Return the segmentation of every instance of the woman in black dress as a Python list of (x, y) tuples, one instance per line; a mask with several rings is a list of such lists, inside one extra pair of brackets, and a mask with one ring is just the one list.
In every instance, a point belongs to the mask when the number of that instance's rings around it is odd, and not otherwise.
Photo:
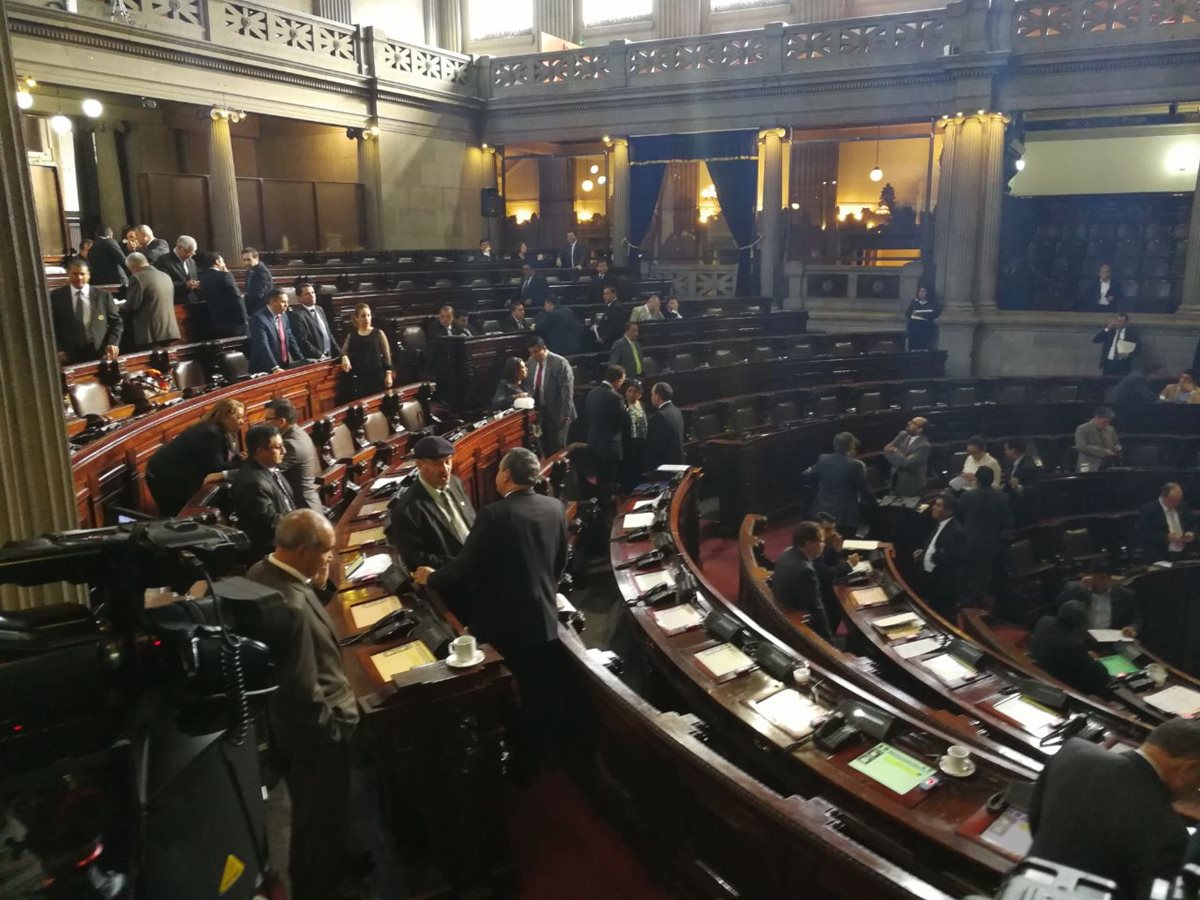
[(909, 350), (937, 349), (938, 327), (935, 321), (940, 315), (941, 309), (930, 297), (926, 287), (922, 286), (918, 288), (916, 298), (910, 302), (905, 315)]
[(160, 514), (164, 516), (176, 516), (203, 484), (231, 477), (239, 462), (238, 436), (244, 420), (245, 408), (239, 400), (225, 399), (215, 404), (202, 421), (189, 427), (155, 452), (147, 463), (146, 482)]
[(370, 308), (366, 303), (358, 303), (355, 308), (353, 319), (354, 329), (347, 334), (341, 349), (341, 366), (343, 375), (339, 389), (338, 404), (344, 404), (365, 396), (378, 393), (390, 388), (393, 382), (392, 362), (388, 340), (382, 330), (371, 326), (372, 315)]

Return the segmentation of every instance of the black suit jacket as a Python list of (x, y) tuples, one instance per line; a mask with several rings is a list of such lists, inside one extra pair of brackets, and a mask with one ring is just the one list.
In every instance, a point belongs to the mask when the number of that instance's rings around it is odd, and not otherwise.
[(295, 501), (281, 474), (277, 481), (272, 472), (250, 458), (239, 468), (232, 481), (231, 494), (238, 527), (246, 534), (251, 542), (247, 557), (259, 561), (274, 548), (274, 531), (279, 518), (296, 507)]
[(1041, 469), (1027, 456), (1022, 456), (1015, 463), (1010, 473), (1010, 479), (1014, 477), (1018, 479), (1022, 491), (1026, 490), (1038, 481), (1041, 475)]
[(795, 547), (788, 547), (777, 559), (771, 578), (772, 589), (777, 602), (789, 609), (807, 614), (809, 627), (826, 641), (832, 641), (833, 637), (826, 611), (821, 599), (821, 589), (818, 574), (814, 565), (801, 550)]
[(623, 455), (622, 446), (622, 436), (627, 418), (625, 406), (620, 394), (607, 382), (602, 382), (589, 392), (586, 399), (585, 410), (587, 421), (587, 445), (594, 459), (621, 460)]
[(573, 312), (565, 306), (558, 305), (551, 311), (544, 311), (538, 314), (535, 321), (535, 333), (543, 338), (551, 352), (565, 357), (580, 352), (579, 324)]
[(611, 348), (615, 342), (623, 337), (630, 312), (619, 300), (614, 300), (603, 312), (597, 326), (597, 331), (600, 343), (604, 348)]
[(1076, 298), (1076, 309), (1090, 311), (1104, 311), (1113, 312), (1120, 308), (1122, 299), (1119, 284), (1115, 279), (1111, 279), (1107, 296), (1110, 302), (1106, 305), (1100, 305), (1100, 281), (1098, 277), (1093, 277), (1082, 284)]
[(534, 319), (527, 314), (526, 318), (519, 320), (515, 319), (511, 314), (507, 315), (501, 322), (501, 331), (507, 333), (528, 332), (531, 328)]
[(959, 513), (966, 531), (967, 553), (974, 560), (983, 557), (992, 558), (1003, 549), (1003, 534), (1013, 527), (1011, 505), (1007, 496), (993, 487), (981, 487), (966, 492), (959, 500)]
[(186, 287), (187, 280), (199, 280), (197, 268), (194, 257), (185, 261), (180, 259), (172, 249), (154, 260), (153, 265), (170, 276), (175, 286), (175, 303), (180, 304), (196, 299), (194, 294)]
[(603, 302), (603, 288), (608, 287), (615, 288), (619, 297), (619, 282), (615, 275), (610, 271), (602, 277), (597, 274), (592, 276), (592, 282), (589, 289), (589, 296), (590, 302), (598, 304)]
[[(1141, 630), (1140, 611), (1135, 593), (1127, 587), (1111, 584), (1109, 593), (1111, 609), (1111, 628), (1120, 629), (1130, 626)], [(1060, 606), (1069, 600), (1078, 600), (1087, 607), (1091, 606), (1093, 594), (1079, 582), (1069, 582), (1057, 598), (1056, 606)]]
[[(311, 310), (299, 306), (289, 307), (287, 314), (293, 335), (301, 355), (304, 359), (315, 360), (319, 359), (324, 355), (333, 355), (337, 349), (326, 316), (320, 306), (314, 304)], [(323, 345), (323, 336), (314, 316), (319, 318), (325, 327), (325, 332), (328, 336), (329, 344), (327, 348)]]
[(1102, 663), (1089, 654), (1084, 634), (1068, 632), (1061, 627), (1054, 616), (1047, 615), (1040, 618), (1035, 627), (1030, 643), (1030, 652), (1036, 664), (1058, 680), (1081, 692), (1089, 694), (1104, 694), (1109, 680), (1108, 672)]
[(155, 238), (146, 246), (139, 249), (152, 265), (161, 257), (171, 252), (171, 248), (166, 241), (160, 238)]
[(200, 422), (189, 427), (154, 453), (147, 464), (147, 482), (162, 515), (174, 516), (200, 487), (207, 475), (229, 469), (235, 464), (226, 432), (213, 422)]
[(516, 297), (524, 301), (527, 306), (532, 305), (540, 307), (550, 294), (549, 285), (545, 277), (536, 273), (527, 280), (522, 278)]
[(125, 262), (125, 253), (113, 238), (96, 238), (87, 256), (92, 282), (102, 285), (128, 285), (130, 274)]
[(649, 418), (644, 455), (646, 470), (652, 471), (665, 464), (682, 464), (684, 460), (684, 423), (681, 410), (672, 402), (668, 402), (658, 407), (654, 415)]
[(574, 269), (584, 266), (589, 258), (588, 247), (583, 241), (577, 240), (573, 246), (569, 244), (564, 247), (560, 255), (560, 259), (563, 267)]
[(865, 466), (861, 461), (846, 454), (838, 453), (820, 454), (811, 470), (818, 480), (816, 494), (809, 513), (813, 515), (823, 512), (834, 517), (839, 526), (856, 527), (861, 523), (860, 501), (874, 503), (874, 497), (867, 482)]
[(479, 511), (474, 526), (460, 554), (430, 576), (429, 583), (434, 589), (454, 597), (464, 585), (479, 585), (467, 623), (480, 641), (493, 644), (502, 654), (509, 655), (557, 640), (557, 616), (555, 603), (558, 581), (567, 564), (567, 531), (562, 502), (527, 490), (519, 490)]
[[(410, 570), (423, 566), (441, 568), (461, 552), (463, 546), (428, 492), (418, 479), (414, 479), (393, 501), (390, 509), (387, 530), (390, 542), (399, 554), (404, 565)], [(459, 479), (452, 475), (447, 490), (455, 501), (469, 530), (475, 525), (476, 514)]]
[[(931, 598), (938, 611), (953, 618), (955, 605), (961, 598), (965, 588), (965, 571), (967, 556), (967, 540), (966, 531), (956, 515), (947, 522), (936, 542), (933, 558), (933, 571), (925, 576), (929, 579)], [(928, 554), (929, 544), (937, 530), (937, 523), (935, 529), (926, 542), (923, 549)]]
[[(232, 274), (211, 267), (198, 274), (200, 286), (196, 294), (198, 300), (205, 303), (210, 335), (215, 338), (243, 336), (247, 334), (248, 317), (242, 296), (238, 290)], [(177, 283), (176, 288), (176, 303), (180, 302)], [(172, 252), (171, 258), (177, 259)]]
[(1182, 820), (1173, 810), (1170, 792), (1149, 762), (1135, 751), (1112, 752), (1085, 741), (1073, 738), (1047, 760), (1034, 788), (1029, 819), (1034, 838), (1029, 854), (1114, 880), (1119, 885), (1121, 900), (1145, 900), (1155, 878), (1173, 878), (1183, 863), (1188, 836)]
[(1124, 329), (1124, 340), (1138, 345), (1131, 355), (1121, 360), (1108, 360), (1108, 353), (1118, 333), (1116, 329), (1101, 329), (1093, 338), (1093, 343), (1101, 344), (1101, 350), (1099, 356), (1099, 368), (1106, 374), (1128, 374), (1132, 366), (1133, 360), (1136, 359), (1141, 349), (1141, 341), (1139, 332), (1134, 326), (1130, 325)]
[(73, 288), (68, 284), (51, 291), (49, 296), (57, 351), (66, 354), (68, 363), (82, 362), (99, 359), (105, 346), (119, 346), (124, 324), (113, 297), (105, 291), (89, 285), (88, 295), (91, 308), (90, 321), (86, 325), (75, 316)]
[[(1135, 528), (1135, 544), (1142, 559), (1149, 563), (1167, 558), (1169, 554), (1168, 527), (1166, 517), (1160, 502), (1156, 500), (1146, 504), (1141, 508)], [(1181, 503), (1176, 509), (1182, 529), (1186, 532), (1192, 528), (1193, 516), (1190, 510)]]

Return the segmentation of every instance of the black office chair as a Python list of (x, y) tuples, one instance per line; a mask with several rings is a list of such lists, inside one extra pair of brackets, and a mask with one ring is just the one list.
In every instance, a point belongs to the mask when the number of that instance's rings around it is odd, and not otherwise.
[(785, 428), (799, 421), (800, 417), (796, 404), (791, 400), (777, 402), (774, 408), (772, 417), (777, 428)]
[(681, 352), (675, 354), (672, 361), (672, 369), (677, 372), (689, 371), (696, 369), (696, 361), (694, 355), (689, 352)]
[(861, 393), (858, 403), (858, 410), (863, 413), (881, 411), (884, 407), (882, 392), (876, 391), (869, 391)]

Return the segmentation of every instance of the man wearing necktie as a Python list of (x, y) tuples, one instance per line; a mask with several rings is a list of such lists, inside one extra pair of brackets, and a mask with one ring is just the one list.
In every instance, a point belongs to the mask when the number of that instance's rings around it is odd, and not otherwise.
[(588, 257), (588, 251), (586, 245), (578, 240), (576, 233), (570, 229), (566, 234), (568, 245), (564, 250), (559, 260), (560, 267), (571, 270), (570, 275), (573, 278), (577, 277), (579, 271), (583, 269)]
[(68, 263), (68, 284), (56, 289), (50, 293), (51, 311), (59, 362), (65, 364), (101, 359), (117, 358), (124, 325), (114, 299), (106, 292), (90, 286), (90, 267), (84, 258), (75, 258)]
[(544, 276), (537, 274), (533, 266), (525, 262), (522, 266), (522, 281), (516, 298), (524, 302), (526, 306), (540, 307), (549, 295), (549, 286)]
[(250, 343), (249, 366), (252, 373), (280, 371), (302, 362), (304, 358), (294, 335), (287, 315), (288, 301), (285, 291), (280, 288), (275, 288), (268, 294), (266, 306), (250, 317)]
[(317, 304), (315, 290), (311, 282), (301, 279), (296, 282), (295, 288), (296, 304), (288, 307), (287, 316), (301, 356), (306, 360), (318, 360), (330, 357), (332, 352), (332, 341), (328, 323), (323, 310)]
[(1158, 499), (1142, 507), (1135, 528), (1135, 544), (1142, 559), (1147, 562), (1154, 562), (1176, 558), (1194, 544), (1194, 515), (1183, 502), (1183, 490), (1181, 484), (1170, 482), (1163, 485)]
[(636, 322), (630, 321), (626, 324), (624, 335), (611, 346), (609, 364), (619, 365), (624, 369), (628, 377), (641, 377), (643, 373), (643, 364), (642, 351), (638, 342), (639, 332), (639, 327)]
[(392, 502), (389, 514), (387, 530), (389, 541), (399, 554), (405, 567), (411, 571), (420, 566), (440, 567), (459, 553), (475, 521), (475, 512), (460, 481), (452, 472), (454, 447), (448, 440), (437, 436), (426, 436), (415, 445), (414, 454), (418, 471), (416, 480), (409, 483)]
[(534, 399), (538, 412), (541, 435), (541, 448), (544, 457), (549, 457), (566, 445), (570, 423), (576, 418), (576, 410), (573, 402), (574, 388), (574, 373), (568, 361), (561, 355), (551, 352), (543, 338), (531, 335), (527, 343), (529, 358), (528, 374), (525, 389)]
[(297, 507), (291, 489), (279, 468), (284, 458), (285, 450), (283, 439), (278, 429), (268, 425), (255, 425), (246, 433), (246, 447), (249, 458), (236, 472), (231, 485), (231, 496), (237, 525), (251, 541), (247, 561), (258, 561), (268, 554), (274, 546), (274, 534), (279, 518)]

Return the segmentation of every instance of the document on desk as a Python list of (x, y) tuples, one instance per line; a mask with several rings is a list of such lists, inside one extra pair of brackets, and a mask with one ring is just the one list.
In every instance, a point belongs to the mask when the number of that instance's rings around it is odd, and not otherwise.
[(1016, 722), (1033, 734), (1041, 734), (1062, 723), (1062, 718), (1052, 710), (1032, 699), (1021, 694), (1015, 694), (993, 704), (993, 708), (1001, 715)]
[(651, 615), (659, 628), (669, 635), (675, 635), (692, 628), (697, 627), (703, 623), (703, 617), (691, 604), (685, 603), (670, 608), (654, 610)]
[(379, 575), (391, 568), (393, 562), (389, 554), (381, 553), (366, 558), (351, 576), (351, 580), (356, 581)]
[(422, 641), (416, 640), (378, 653), (372, 654), (371, 658), (382, 678), (387, 682), (395, 676), (420, 666), (436, 662), (432, 653)]
[(924, 638), (919, 640), (907, 642), (895, 645), (895, 651), (902, 659), (909, 659), (941, 648), (941, 644), (937, 638)]
[(801, 740), (813, 731), (813, 723), (828, 712), (793, 689), (783, 689), (765, 698), (747, 701), (747, 705), (763, 716), (774, 725), (786, 733), (794, 740)]
[(1200, 693), (1183, 686), (1176, 685), (1143, 697), (1147, 703), (1167, 713), (1186, 718), (1193, 718), (1200, 710)]
[(687, 472), (690, 468), (690, 466), (686, 464), (661, 464), (656, 470), (656, 471), (668, 473), (678, 473)]
[(977, 670), (949, 653), (944, 653), (920, 661), (919, 664), (926, 668), (947, 684), (952, 684), (972, 677), (977, 674)]
[(662, 584), (675, 585), (670, 570), (662, 570), (660, 571), (642, 574), (637, 574), (633, 576), (635, 586), (639, 594), (643, 594)]
[(916, 624), (921, 621), (919, 617), (916, 613), (910, 611), (890, 616), (886, 616), (878, 618), (872, 621), (872, 625), (878, 629), (886, 631)]
[(402, 482), (406, 476), (402, 475), (396, 476), (386, 476), (375, 479), (371, 486), (371, 490), (374, 490), (390, 486)]
[(1123, 635), (1121, 631), (1117, 629), (1090, 629), (1088, 634), (1098, 643), (1113, 643), (1121, 641), (1127, 641), (1133, 639)]
[(376, 516), (385, 512), (389, 505), (390, 501), (386, 500), (380, 500), (367, 503), (360, 509), (357, 518), (366, 518)]
[(880, 545), (880, 541), (851, 539), (845, 539), (842, 544), (842, 550), (849, 552), (868, 552), (877, 550)]
[(653, 510), (658, 502), (656, 498), (637, 500), (632, 507), (633, 512), (643, 511), (648, 509)]
[(858, 608), (870, 607), (887, 604), (890, 598), (881, 586), (874, 586), (869, 588), (859, 589), (851, 591), (851, 596)]
[(655, 513), (651, 512), (638, 512), (624, 514), (622, 525), (623, 529), (627, 530), (634, 530), (653, 526), (655, 519)]
[(1026, 856), (1033, 843), (1030, 825), (1027, 814), (1010, 806), (986, 829), (980, 835), (980, 841), (1008, 855), (1018, 858)]
[(402, 608), (402, 604), (398, 597), (392, 595), (374, 600), (358, 603), (349, 608), (355, 628), (368, 628), (389, 614)]
[(351, 548), (357, 548), (365, 544), (383, 541), (386, 539), (385, 527), (379, 526), (351, 532), (347, 540), (347, 546)]
[(716, 680), (723, 680), (754, 668), (755, 662), (732, 643), (723, 643), (694, 654), (694, 658), (701, 668)]

